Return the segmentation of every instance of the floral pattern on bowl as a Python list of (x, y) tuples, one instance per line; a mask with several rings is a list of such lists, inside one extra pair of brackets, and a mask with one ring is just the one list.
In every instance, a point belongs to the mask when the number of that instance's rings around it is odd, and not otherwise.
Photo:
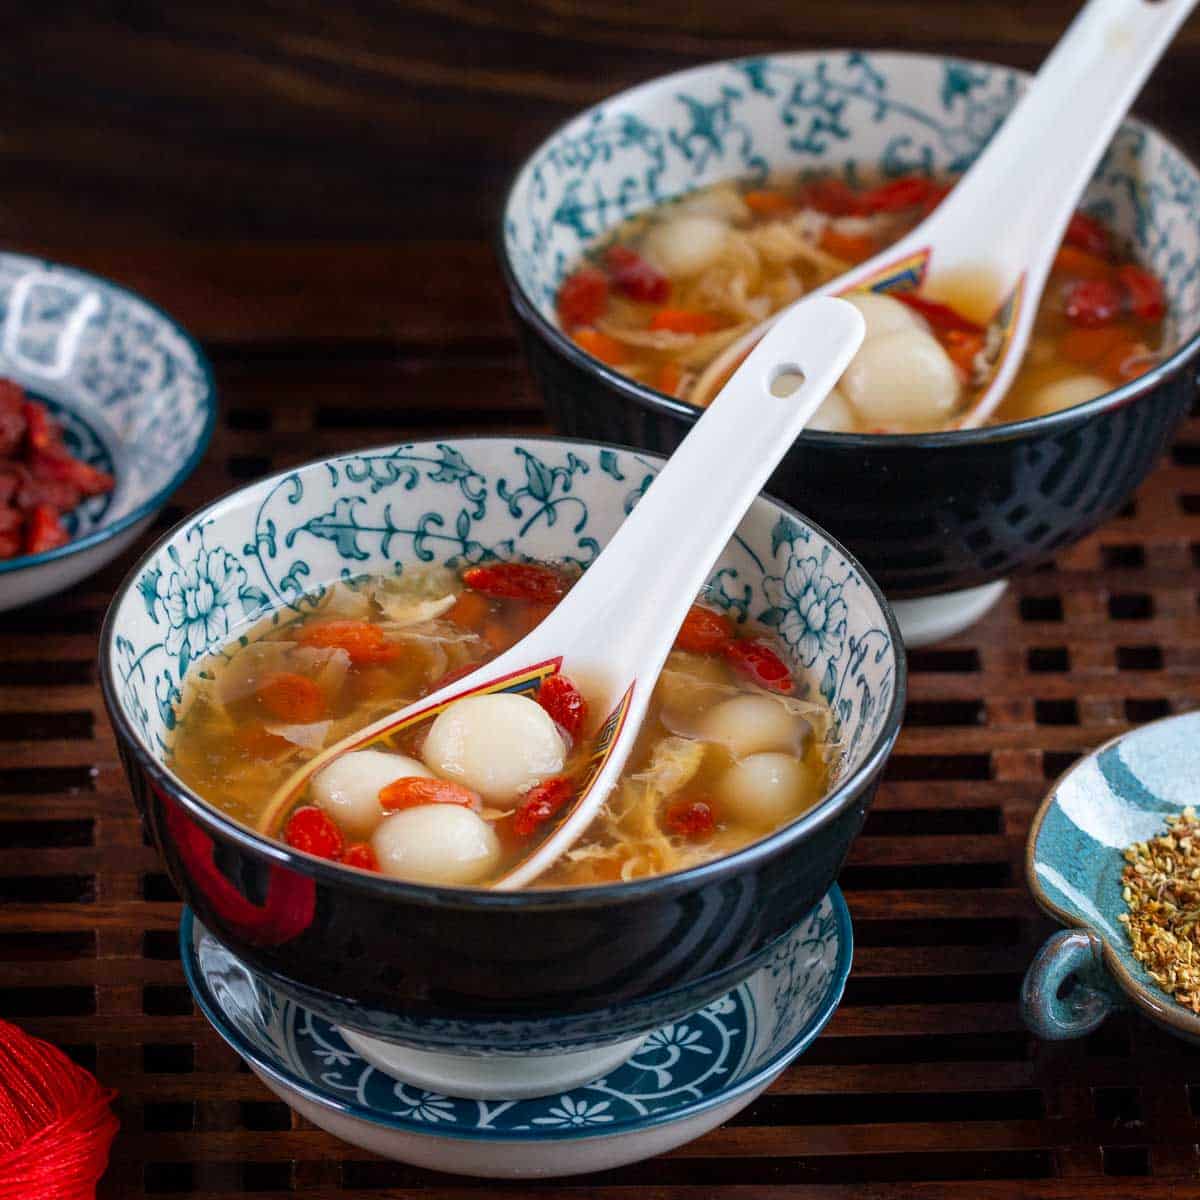
[[(1113, 1009), (1130, 1003), (1168, 1031), (1200, 1043), (1200, 1018), (1163, 993), (1133, 956), (1128, 938), (1118, 919), (1126, 909), (1122, 896), (1123, 849), (1164, 832), (1166, 816), (1177, 814), (1200, 797), (1200, 713), (1190, 713), (1153, 722), (1114, 739), (1078, 762), (1062, 777), (1040, 807), (1029, 835), (1026, 856), (1026, 875), (1038, 906), (1069, 928), (1050, 937), (1027, 972), (1022, 995), (1023, 1017), (1036, 1034), (1052, 1039), (1082, 1036), (1098, 1026)], [(1063, 985), (1073, 979), (1074, 986), (1064, 991)]]
[[(893, 177), (914, 172), (957, 173), (967, 169), (1018, 99), (1030, 77), (1022, 71), (983, 62), (896, 53), (852, 50), (771, 55), (711, 64), (654, 80), (593, 107), (555, 133), (529, 160), (514, 184), (504, 212), (504, 248), (519, 286), (545, 319), (555, 324), (554, 299), (562, 278), (590, 243), (627, 217), (661, 202), (730, 177), (765, 178), (771, 170), (834, 170), (852, 180), (863, 171)], [(1200, 325), (1200, 178), (1173, 146), (1132, 118), (1122, 125), (1095, 174), (1084, 200), (1085, 209), (1119, 229), (1134, 231), (1135, 251), (1163, 280), (1172, 305), (1167, 349), (1177, 349)]]
[(116, 476), (115, 492), (86, 501), (65, 519), (73, 541), (51, 551), (0, 562), (0, 612), (60, 590), (108, 562), (140, 533), (200, 460), (214, 425), (216, 406), (213, 378), (205, 357), (191, 337), (160, 310), (133, 293), (86, 272), (16, 254), (0, 253), (0, 377), (11, 379), (47, 405), (64, 426), (66, 444), (73, 453)]
[(654, 1030), (630, 1060), (605, 1076), (561, 1094), (522, 1100), (466, 1100), (427, 1091), (398, 1081), (372, 1067), (350, 1049), (335, 1028), (275, 990), (236, 959), (185, 911), (180, 938), (184, 971), (202, 1013), (270, 1088), (336, 1133), (394, 1157), (446, 1170), (503, 1175), (551, 1174), (613, 1166), (657, 1153), (698, 1135), (746, 1105), (816, 1038), (839, 1003), (852, 958), (852, 932), (846, 904), (836, 886), (748, 981), (694, 1013)]
[[(219, 503), (183, 530), (141, 570), (136, 586), (143, 605), (121, 613), (117, 638), (118, 696), (145, 740), (165, 750), (186, 674), (193, 664), (268, 611), (300, 610), (331, 581), (437, 563), (455, 567), (493, 559), (542, 558), (588, 564), (650, 483), (660, 463), (646, 455), (533, 438), (520, 444), (482, 439), (454, 443), (408, 444), (370, 450), (298, 469), (257, 484), (252, 523), (248, 529), (240, 512)], [(892, 635), (874, 616), (878, 602), (850, 562), (795, 519), (755, 508), (709, 577), (710, 598), (740, 620), (751, 616), (777, 627), (834, 711), (845, 761), (851, 764), (883, 729), (896, 683)]]

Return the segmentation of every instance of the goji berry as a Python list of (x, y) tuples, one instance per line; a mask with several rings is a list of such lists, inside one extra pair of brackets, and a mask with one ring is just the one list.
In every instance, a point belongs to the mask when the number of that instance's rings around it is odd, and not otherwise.
[(397, 779), (383, 787), (378, 794), (380, 806), (387, 811), (398, 811), (433, 804), (453, 804), (479, 811), (482, 807), (481, 797), (472, 790), (452, 781), (415, 776)]
[(299, 630), (298, 639), (304, 646), (342, 649), (346, 651), (354, 665), (361, 665), (385, 662), (395, 657), (396, 647), (387, 642), (381, 627), (365, 621), (337, 620), (306, 624)]
[(373, 849), (369, 843), (356, 843), (347, 848), (341, 860), (344, 865), (375, 872), (379, 870), (378, 860)]
[(664, 822), (669, 832), (690, 837), (702, 836), (710, 832), (715, 827), (715, 816), (711, 806), (703, 800), (694, 801), (680, 800), (672, 804), (667, 810)]
[(1096, 257), (1105, 257), (1109, 250), (1109, 236), (1103, 225), (1093, 218), (1082, 212), (1077, 212), (1072, 215), (1064, 236), (1064, 243), (1069, 246), (1074, 246)]
[(560, 572), (541, 564), (531, 563), (497, 563), (473, 567), (464, 572), (463, 581), (469, 587), (483, 594), (500, 598), (548, 602), (557, 601), (567, 591), (567, 580)]
[(564, 281), (559, 290), (557, 300), (557, 309), (560, 321), (564, 328), (571, 330), (580, 325), (590, 325), (601, 315), (607, 302), (609, 287), (608, 279), (603, 272), (593, 267), (585, 267), (575, 272)]
[(537, 702), (572, 738), (577, 737), (587, 717), (587, 705), (582, 695), (569, 678), (561, 674), (548, 676), (542, 683), (536, 695)]
[(921, 176), (911, 175), (891, 181), (862, 193), (859, 198), (859, 206), (867, 214), (894, 212), (923, 204), (929, 197), (932, 187), (931, 180)]
[(633, 250), (623, 245), (614, 245), (605, 250), (604, 261), (610, 273), (613, 286), (628, 298), (642, 303), (662, 304), (669, 298), (671, 286), (669, 279)]
[(27, 517), (26, 522), (23, 550), (24, 554), (38, 554), (58, 547), (70, 540), (69, 535), (62, 523), (55, 508), (49, 505), (42, 504), (34, 508)]
[(946, 304), (923, 297), (913, 291), (887, 293), (893, 298), (902, 302), (925, 318), (933, 329), (940, 332), (955, 330), (972, 333), (984, 333), (983, 327)]
[(545, 781), (535, 786), (527, 792), (513, 819), (513, 830), (519, 837), (528, 837), (541, 825), (560, 811), (574, 796), (574, 786), (568, 778), (559, 776)]
[(1130, 309), (1137, 318), (1147, 321), (1159, 321), (1165, 315), (1166, 307), (1162, 285), (1156, 276), (1138, 265), (1129, 264), (1117, 268), (1116, 275), (1118, 282), (1124, 290)]
[(1122, 304), (1122, 294), (1114, 282), (1101, 279), (1080, 280), (1069, 286), (1065, 294), (1064, 311), (1067, 318), (1076, 325), (1092, 328), (1107, 324), (1116, 319), (1120, 313)]
[(301, 806), (294, 811), (284, 830), (284, 840), (293, 848), (333, 861), (340, 860), (344, 845), (342, 833), (331, 817), (323, 810), (314, 806)]
[(674, 643), (675, 648), (685, 651), (705, 654), (720, 651), (731, 639), (733, 632), (733, 623), (727, 616), (700, 605), (692, 605), (684, 619)]
[(728, 642), (723, 650), (724, 656), (734, 668), (762, 687), (781, 693), (791, 693), (794, 689), (794, 681), (787, 665), (781, 657), (765, 643), (756, 639), (740, 639)]
[(305, 676), (286, 671), (270, 676), (261, 683), (256, 692), (257, 698), (270, 714), (282, 721), (305, 724), (320, 720), (326, 714), (326, 695), (315, 681)]

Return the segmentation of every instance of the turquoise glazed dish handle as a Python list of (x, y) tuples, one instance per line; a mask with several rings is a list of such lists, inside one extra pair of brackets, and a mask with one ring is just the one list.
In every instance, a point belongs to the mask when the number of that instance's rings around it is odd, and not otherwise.
[[(1020, 1006), (1023, 1021), (1034, 1034), (1045, 1040), (1063, 1040), (1085, 1036), (1095, 1030), (1110, 1013), (1124, 1006), (1112, 986), (1102, 962), (1101, 941), (1095, 933), (1081, 929), (1060, 930), (1047, 939), (1028, 968), (1022, 986)], [(1065, 996), (1060, 994), (1064, 984), (1074, 976), (1074, 985)]]

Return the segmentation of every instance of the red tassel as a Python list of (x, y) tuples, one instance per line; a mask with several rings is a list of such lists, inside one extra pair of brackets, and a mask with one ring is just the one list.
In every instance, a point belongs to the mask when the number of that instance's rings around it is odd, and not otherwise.
[(93, 1076), (48, 1042), (31, 1037), (16, 1026), (0, 1020), (0, 1200), (91, 1200), (108, 1161), (109, 1149), (120, 1124), (109, 1106), (116, 1093), (101, 1086)]

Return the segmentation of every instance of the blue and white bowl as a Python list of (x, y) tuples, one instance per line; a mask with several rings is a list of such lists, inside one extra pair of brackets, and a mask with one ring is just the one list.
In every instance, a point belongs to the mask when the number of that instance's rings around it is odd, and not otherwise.
[[(978, 155), (1026, 86), (1029, 76), (1010, 67), (927, 54), (841, 50), (777, 54), (710, 64), (659, 78), (609, 98), (565, 123), (529, 156), (514, 180), (503, 210), (498, 252), (530, 364), (555, 427), (568, 434), (669, 452), (684, 436), (701, 411), (626, 377), (582, 351), (558, 326), (554, 304), (557, 288), (587, 247), (631, 214), (723, 179), (808, 171), (831, 172), (849, 179), (963, 171)], [(1107, 222), (1163, 280), (1169, 307), (1164, 361), (1154, 371), (1086, 404), (1041, 418), (990, 428), (896, 437), (804, 431), (766, 486), (769, 493), (805, 512), (850, 548), (893, 601), (910, 646), (950, 635), (976, 619), (997, 599), (1010, 575), (1078, 540), (1123, 506), (1154, 463), (1195, 397), (1195, 361), (1200, 342), (1200, 169), (1154, 129), (1132, 118), (1120, 127), (1083, 198), (1083, 208)]]
[(138, 537), (203, 456), (215, 421), (216, 403), (212, 374), (202, 351), (187, 333), (154, 305), (113, 283), (83, 271), (16, 254), (0, 253), (0, 378), (11, 379), (48, 407), (64, 427), (65, 443), (76, 457), (116, 476), (114, 492), (90, 498), (63, 519), (73, 540), (47, 552), (0, 561), (0, 612), (60, 591), (107, 564)]
[(651, 483), (662, 461), (627, 449), (551, 439), (467, 438), (452, 442), (401, 444), (331, 458), (256, 482), (202, 510), (167, 535), (135, 566), (113, 601), (102, 634), (100, 676), (130, 784), (177, 888), (207, 929), (253, 970), (319, 1016), (352, 1032), (424, 1050), (463, 1055), (561, 1055), (632, 1039), (714, 1000), (753, 972), (830, 888), (861, 825), (899, 728), (904, 699), (904, 659), (891, 614), (874, 584), (832, 538), (766, 496), (757, 499), (712, 570), (710, 596), (733, 615), (773, 622), (792, 658), (834, 709), (840, 743), (830, 794), (800, 818), (736, 853), (686, 871), (627, 883), (581, 888), (515, 891), (424, 886), (343, 868), (265, 838), (210, 806), (171, 772), (169, 742), (183, 683), (203, 654), (231, 640), (272, 608), (304, 610), (307, 595), (345, 576), (525, 557), (590, 563)]
[(1056, 784), (1039, 809), (1029, 835), (1026, 854), (1026, 877), (1039, 907), (1069, 928), (1054, 934), (1040, 950), (1026, 976), (1022, 996), (1023, 1018), (1035, 1033), (1050, 1040), (1078, 1037), (1093, 1031), (1114, 1009), (1135, 1008), (1169, 1032), (1200, 1044), (1200, 1017), (1176, 1002), (1157, 985), (1134, 956), (1120, 917), (1127, 910), (1122, 897), (1125, 847), (1163, 834), (1166, 818), (1196, 804), (1200, 791), (1200, 713), (1193, 712), (1153, 722), (1115, 738), (1074, 765)]
[(333, 1027), (256, 976), (185, 911), (180, 937), (184, 972), (201, 1012), (265, 1085), (304, 1117), (343, 1140), (387, 1157), (437, 1170), (497, 1178), (541, 1177), (609, 1169), (662, 1153), (704, 1134), (746, 1107), (815, 1039), (838, 1006), (852, 961), (852, 930), (845, 904), (836, 886), (748, 980), (699, 1009), (653, 1031), (632, 1059), (607, 1074), (562, 1093), (521, 1100), (464, 1100), (401, 1083), (360, 1058)]

